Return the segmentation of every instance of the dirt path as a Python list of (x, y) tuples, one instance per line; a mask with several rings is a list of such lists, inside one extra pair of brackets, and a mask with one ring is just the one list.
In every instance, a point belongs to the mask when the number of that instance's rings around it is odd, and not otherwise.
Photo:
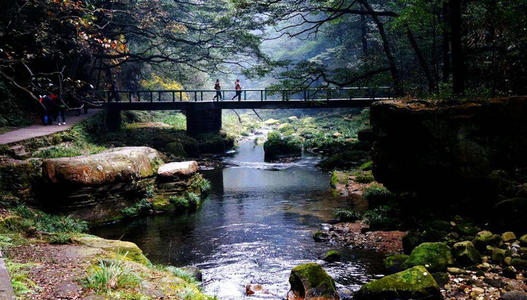
[(32, 125), (28, 127), (20, 128), (0, 135), (0, 145), (13, 143), (41, 136), (45, 136), (66, 130), (72, 127), (76, 124), (96, 114), (102, 110), (99, 109), (92, 109), (86, 114), (82, 114), (79, 116), (74, 116), (72, 112), (66, 116), (66, 125), (59, 126), (55, 124), (46, 126), (40, 124), (36, 125)]

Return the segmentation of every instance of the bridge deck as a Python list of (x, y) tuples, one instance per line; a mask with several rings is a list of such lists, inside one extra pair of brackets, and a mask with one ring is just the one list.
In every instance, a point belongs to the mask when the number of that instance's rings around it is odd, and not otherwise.
[(390, 99), (387, 97), (379, 98), (366, 98), (310, 100), (309, 101), (299, 100), (290, 100), (286, 101), (278, 100), (251, 100), (233, 101), (229, 100), (225, 101), (177, 101), (173, 102), (167, 101), (157, 101), (151, 102), (147, 101), (129, 102), (122, 101), (120, 102), (110, 102), (98, 103), (111, 109), (126, 110), (185, 110), (194, 107), (205, 107), (217, 109), (270, 109), (293, 108), (333, 108), (356, 107), (365, 107), (370, 106), (373, 102), (381, 100)]

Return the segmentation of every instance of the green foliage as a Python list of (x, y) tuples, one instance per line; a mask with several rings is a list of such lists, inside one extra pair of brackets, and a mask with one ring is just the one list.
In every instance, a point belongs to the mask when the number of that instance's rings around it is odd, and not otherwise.
[(121, 210), (121, 214), (125, 217), (131, 217), (139, 215), (147, 211), (152, 209), (152, 203), (147, 199), (149, 198), (143, 198), (132, 206)]
[(84, 152), (79, 149), (74, 148), (70, 147), (59, 146), (55, 146), (55, 147), (48, 148), (38, 152), (34, 157), (45, 158), (51, 158), (70, 157), (79, 156), (83, 154), (83, 153)]
[(355, 171), (357, 172), (353, 172), (352, 175), (355, 176), (355, 181), (358, 183), (367, 184), (372, 182), (376, 180), (375, 179), (371, 171)]
[(32, 280), (28, 278), (29, 271), (36, 265), (29, 263), (17, 263), (6, 259), (6, 267), (8, 271), (11, 278), (11, 284), (13, 288), (14, 292), (17, 297), (23, 297), (34, 292), (38, 287)]
[(373, 207), (389, 203), (395, 198), (395, 195), (383, 186), (379, 184), (375, 183), (368, 186), (364, 188), (363, 193), (363, 197), (368, 203), (370, 207)]
[(73, 235), (71, 233), (59, 232), (57, 233), (52, 234), (46, 239), (52, 244), (71, 244)]
[(98, 293), (104, 293), (121, 288), (133, 288), (138, 286), (141, 280), (122, 260), (104, 260), (100, 259), (98, 265), (93, 268), (86, 277), (83, 278), (82, 282), (84, 287), (95, 290)]
[(181, 211), (191, 210), (191, 211), (195, 210), (199, 207), (201, 203), (201, 199), (200, 196), (194, 193), (190, 192), (186, 192), (184, 196), (174, 196), (170, 197), (169, 201), (175, 206), (176, 210)]
[(276, 131), (270, 131), (267, 140), (264, 144), (265, 158), (266, 161), (275, 160), (281, 157), (288, 156), (300, 156), (302, 149), (302, 144), (299, 138), (294, 136), (281, 137), (280, 133)]
[(339, 221), (344, 222), (353, 222), (358, 220), (362, 218), (362, 214), (354, 210), (350, 209), (336, 209), (335, 214), (335, 215)]
[(36, 230), (51, 233), (58, 233), (65, 232), (78, 233), (87, 231), (88, 227), (87, 222), (66, 216), (49, 215), (45, 213), (28, 207), (24, 205), (19, 205), (12, 211), (17, 215), (21, 217), (23, 221), (23, 227), (28, 228), (33, 226)]
[(189, 283), (195, 283), (196, 281), (191, 272), (182, 268), (172, 267), (174, 266), (168, 266), (170, 267), (165, 268), (176, 276), (184, 280)]
[(375, 230), (392, 230), (395, 228), (399, 228), (402, 222), (398, 219), (399, 211), (392, 206), (384, 205), (372, 209), (365, 212), (362, 217), (365, 222), (370, 225), (370, 229)]

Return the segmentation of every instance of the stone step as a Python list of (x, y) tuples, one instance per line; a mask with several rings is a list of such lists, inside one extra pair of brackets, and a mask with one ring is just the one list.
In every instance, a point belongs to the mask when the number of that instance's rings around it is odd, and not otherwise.
[(9, 148), (9, 149), (12, 155), (16, 158), (21, 159), (25, 159), (30, 157), (31, 156), (29, 152), (28, 153), (23, 145), (15, 145), (10, 147)]

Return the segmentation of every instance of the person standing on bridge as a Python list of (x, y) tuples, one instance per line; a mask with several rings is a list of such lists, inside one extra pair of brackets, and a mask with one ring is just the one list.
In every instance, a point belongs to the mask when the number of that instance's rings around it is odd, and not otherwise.
[(213, 99), (213, 101), (216, 100), (221, 101), (219, 100), (224, 100), (222, 99), (221, 86), (219, 80), (220, 79), (217, 79), (215, 84), (214, 89), (216, 90), (216, 94)]
[(236, 93), (231, 100), (233, 100), (237, 97), (238, 97), (238, 101), (241, 101), (241, 98), (242, 88), (240, 84), (240, 80), (238, 78), (235, 83), (235, 89)]

